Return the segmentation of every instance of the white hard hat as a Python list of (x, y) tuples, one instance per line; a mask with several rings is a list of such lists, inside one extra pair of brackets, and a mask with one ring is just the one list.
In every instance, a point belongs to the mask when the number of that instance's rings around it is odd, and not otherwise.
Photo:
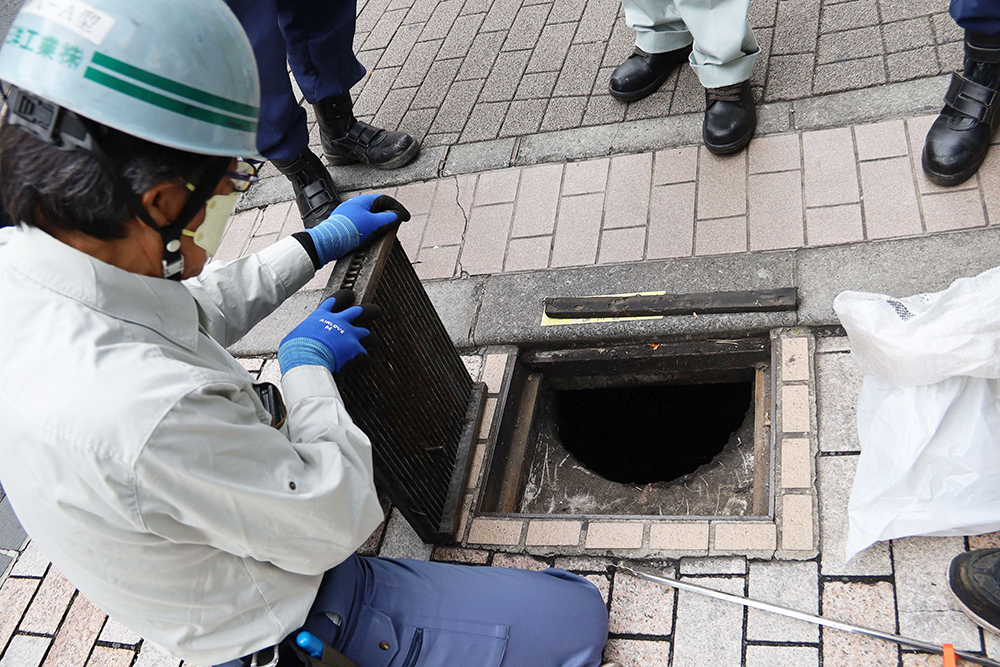
[(260, 98), (258, 73), (251, 45), (236, 17), (221, 0), (27, 0), (14, 20), (0, 53), (0, 80), (102, 124), (154, 143), (199, 154), (259, 158), (256, 143)]

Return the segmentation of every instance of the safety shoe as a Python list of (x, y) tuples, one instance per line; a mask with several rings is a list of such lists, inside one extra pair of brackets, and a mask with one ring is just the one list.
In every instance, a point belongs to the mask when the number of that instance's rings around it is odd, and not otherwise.
[(952, 560), (948, 572), (948, 584), (961, 609), (978, 625), (987, 630), (1000, 634), (1000, 549), (984, 549), (961, 554)]
[(669, 76), (675, 67), (687, 61), (693, 47), (689, 45), (680, 49), (662, 53), (648, 53), (636, 47), (633, 53), (620, 65), (613, 72), (609, 82), (609, 90), (612, 97), (625, 102), (637, 101), (655, 92)]
[(985, 159), (989, 150), (991, 137), (1000, 119), (997, 110), (1000, 94), (1000, 37), (983, 35), (966, 31), (965, 46), (965, 62), (962, 74), (953, 74), (945, 99), (945, 106), (927, 134), (921, 163), (928, 179), (942, 186), (954, 186), (968, 180), (978, 169)]
[(329, 98), (314, 105), (318, 120), (323, 151), (328, 162), (332, 165), (363, 163), (382, 169), (395, 169), (403, 166), (414, 160), (419, 152), (419, 144), (409, 134), (381, 129), (356, 119), (353, 113), (353, 103), (349, 92)]
[(749, 80), (727, 86), (706, 89), (706, 108), (703, 129), (703, 137), (706, 148), (712, 153), (721, 155), (734, 153), (744, 148), (750, 141), (756, 129), (756, 113), (754, 100)]
[(318, 156), (307, 148), (292, 160), (271, 160), (276, 168), (290, 180), (294, 191), (296, 202), (305, 228), (311, 228), (326, 220), (341, 201), (331, 176)]

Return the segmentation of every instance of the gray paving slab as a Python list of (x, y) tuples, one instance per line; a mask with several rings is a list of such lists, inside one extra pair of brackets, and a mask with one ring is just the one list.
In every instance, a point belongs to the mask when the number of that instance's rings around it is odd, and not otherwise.
[[(673, 667), (703, 667), (708, 664), (717, 667), (740, 667), (742, 663), (743, 626), (744, 610), (742, 606), (686, 591), (678, 591), (677, 618), (674, 641)], [(734, 594), (745, 595), (745, 582), (743, 578), (698, 578), (691, 581), (702, 586)]]
[(773, 667), (777, 666), (786, 667), (819, 667), (819, 649), (814, 647), (780, 646), (748, 645), (746, 649), (745, 667)]
[(684, 558), (680, 562), (680, 575), (714, 575), (723, 574), (746, 575), (748, 566), (745, 556), (737, 557)]
[(833, 311), (833, 299), (844, 290), (866, 291), (901, 296), (944, 289), (959, 277), (972, 276), (1000, 264), (1000, 231), (994, 227), (968, 232), (826, 248), (804, 249), (797, 252), (797, 272), (800, 300), (799, 311), (800, 323), (806, 325), (835, 324), (837, 320)]
[(291, 296), (269, 316), (259, 323), (238, 342), (228, 348), (230, 353), (237, 357), (261, 356), (275, 353), (282, 338), (293, 328), (319, 306), (322, 294), (321, 289), (312, 291), (301, 291)]
[(470, 278), (458, 280), (424, 282), (424, 286), (453, 343), (458, 347), (468, 347), (472, 345), (472, 332), (479, 308), (479, 294), (485, 281), (483, 278)]
[(887, 543), (877, 543), (855, 556), (849, 563), (845, 562), (845, 549), (848, 533), (847, 505), (857, 465), (857, 455), (841, 456), (821, 456), (817, 462), (817, 477), (821, 555), (820, 566), (822, 576), (858, 575), (867, 576), (891, 576), (893, 569)]
[(821, 451), (850, 452), (861, 451), (857, 433), (857, 401), (863, 378), (863, 373), (850, 353), (830, 353), (816, 355), (816, 394), (819, 447)]
[[(613, 634), (662, 636), (670, 635), (673, 630), (673, 613), (676, 591), (669, 587), (635, 577), (620, 571), (614, 574), (613, 591), (609, 619), (609, 632)], [(671, 578), (675, 577), (675, 568), (669, 567), (663, 570), (663, 575)]]
[(17, 551), (22, 548), (27, 537), (27, 535), (21, 526), (15, 514), (8, 498), (4, 498), (0, 503), (0, 548), (4, 549)]
[(387, 558), (404, 558), (423, 561), (429, 561), (434, 547), (424, 543), (397, 509), (393, 509), (387, 525), (379, 556)]
[(8, 568), (14, 559), (11, 557), (0, 553), (0, 581), (2, 581), (2, 578), (7, 571)]
[(674, 316), (652, 320), (540, 326), (544, 297), (620, 294), (658, 290), (674, 293), (786, 287), (794, 284), (793, 254), (789, 252), (770, 253), (656, 261), (637, 264), (540, 271), (531, 273), (494, 275), (486, 280), (482, 295), (482, 305), (473, 336), (474, 344), (520, 344), (530, 342), (612, 342), (621, 340), (697, 333), (761, 331), (794, 323), (795, 317), (789, 313), (774, 313)]
[(449, 150), (442, 171), (442, 175), (447, 175), (480, 172), (507, 167), (511, 164), (516, 140), (512, 138), (506, 138), (463, 145), (452, 146)]
[[(781, 562), (751, 563), (748, 584), (748, 597), (812, 614), (819, 614), (818, 564), (814, 561), (800, 562)], [(820, 641), (819, 626), (758, 609), (748, 609), (746, 635), (747, 641), (764, 641), (814, 643)]]

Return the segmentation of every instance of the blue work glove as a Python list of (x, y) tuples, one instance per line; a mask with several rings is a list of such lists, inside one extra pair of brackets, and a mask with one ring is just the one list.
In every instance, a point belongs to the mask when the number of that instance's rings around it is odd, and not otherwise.
[(369, 330), (364, 327), (381, 314), (381, 309), (376, 305), (353, 306), (354, 294), (352, 290), (346, 289), (337, 292), (290, 332), (279, 344), (278, 359), (282, 374), (298, 366), (315, 365), (326, 367), (332, 373), (340, 371), (347, 365), (363, 364), (368, 361), (366, 349), (362, 346), (361, 339), (370, 335)]
[(321, 266), (339, 258), (363, 244), (373, 233), (382, 228), (400, 222), (404, 222), (410, 219), (410, 214), (398, 201), (386, 195), (367, 194), (358, 196), (340, 204), (328, 218), (315, 227), (305, 230), (311, 237), (315, 245)]

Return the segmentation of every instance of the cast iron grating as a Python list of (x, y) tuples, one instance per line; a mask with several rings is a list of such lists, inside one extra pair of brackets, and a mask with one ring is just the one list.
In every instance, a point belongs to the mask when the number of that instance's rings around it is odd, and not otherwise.
[(376, 482), (425, 542), (440, 543), (454, 540), (461, 497), (468, 472), (471, 451), (484, 399), (483, 385), (472, 381), (394, 232), (375, 243), (338, 261), (327, 287), (327, 295), (346, 286), (355, 290), (358, 302), (380, 305), (383, 315), (370, 326), (379, 343), (370, 353), (371, 367), (338, 374), (337, 382), (349, 413), (372, 441)]

